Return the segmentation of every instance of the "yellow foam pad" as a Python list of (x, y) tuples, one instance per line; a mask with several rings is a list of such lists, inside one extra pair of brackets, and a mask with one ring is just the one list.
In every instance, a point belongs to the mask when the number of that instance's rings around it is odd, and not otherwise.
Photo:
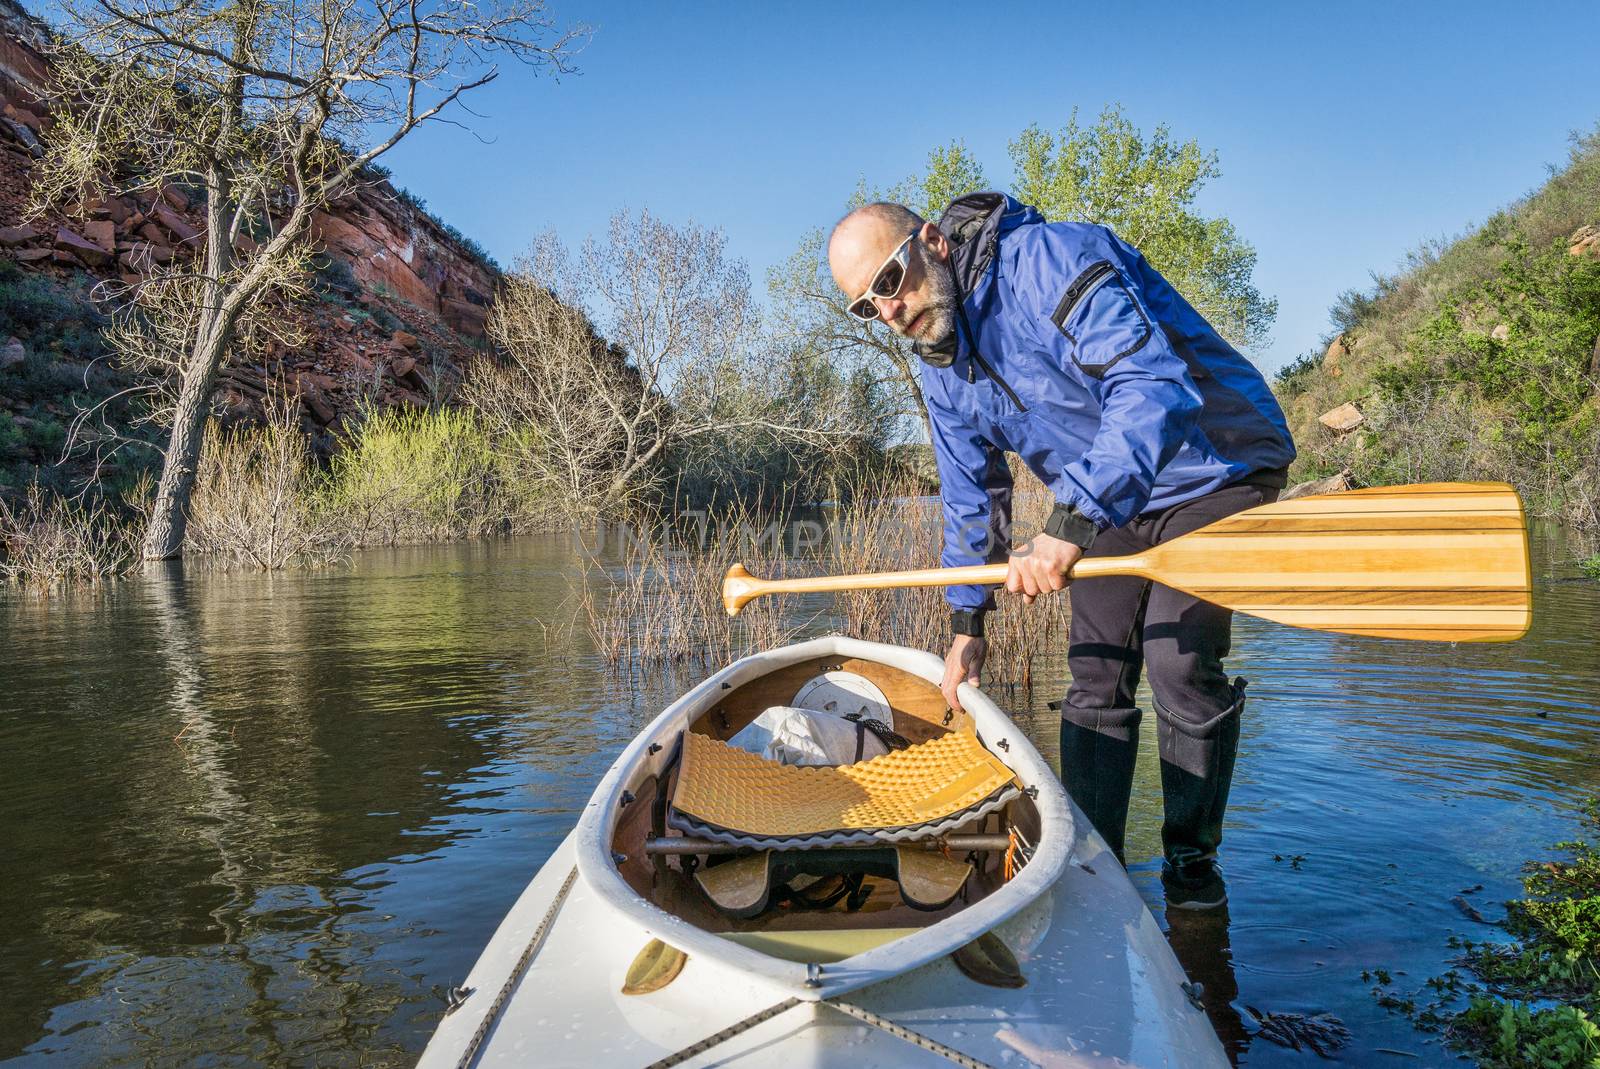
[(970, 733), (954, 731), (929, 741), (854, 764), (836, 767), (780, 765), (695, 732), (684, 732), (680, 771), (672, 802), (675, 809), (709, 824), (758, 836), (797, 836), (851, 829), (902, 828), (944, 819), (981, 802), (1014, 780), (1014, 774)]

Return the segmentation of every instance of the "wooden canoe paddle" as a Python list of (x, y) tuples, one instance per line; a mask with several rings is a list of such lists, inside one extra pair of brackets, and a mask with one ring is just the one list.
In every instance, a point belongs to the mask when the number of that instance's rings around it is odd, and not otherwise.
[[(1531, 620), (1531, 575), (1523, 507), (1514, 489), (1501, 483), (1443, 483), (1399, 486), (1299, 498), (1249, 509), (1133, 556), (1082, 558), (1071, 570), (1074, 579), (1116, 575), (1140, 576), (1249, 615), (1306, 628), (1360, 635), (1438, 641), (1509, 641), (1525, 635)], [(969, 567), (770, 580), (752, 577), (740, 563), (727, 570), (722, 593), (725, 609), (734, 616), (753, 598), (768, 594), (1000, 583), (1007, 577), (1005, 563)]]

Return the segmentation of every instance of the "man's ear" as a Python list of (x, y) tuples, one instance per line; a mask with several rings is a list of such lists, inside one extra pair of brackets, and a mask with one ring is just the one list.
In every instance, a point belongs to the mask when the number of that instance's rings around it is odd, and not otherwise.
[(932, 253), (938, 261), (943, 262), (948, 259), (950, 252), (950, 245), (942, 231), (933, 222), (925, 222), (918, 233), (918, 238)]

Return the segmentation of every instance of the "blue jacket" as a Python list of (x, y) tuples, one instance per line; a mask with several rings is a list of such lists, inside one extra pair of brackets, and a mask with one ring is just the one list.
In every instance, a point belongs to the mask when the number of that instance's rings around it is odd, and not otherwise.
[[(1175, 506), (1257, 473), (1285, 468), (1295, 454), (1287, 423), (1264, 378), (1134, 249), (1101, 225), (1046, 222), (1036, 210), (1001, 194), (980, 192), (955, 200), (938, 224), (954, 245), (953, 265), (964, 299), (953, 345), (923, 353), (922, 377), (944, 505), (944, 566), (959, 566), (1005, 559), (1010, 542), (1011, 478), (1003, 453), (1016, 452), (1062, 503), (1070, 504), (1103, 529), (1122, 525), (1143, 512)], [(987, 587), (948, 587), (947, 599), (955, 610), (992, 605)]]

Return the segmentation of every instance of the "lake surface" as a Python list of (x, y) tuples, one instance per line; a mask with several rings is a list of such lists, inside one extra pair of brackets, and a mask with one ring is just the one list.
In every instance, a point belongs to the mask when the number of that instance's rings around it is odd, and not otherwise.
[[(364, 553), (347, 569), (277, 576), (213, 573), (138, 579), (106, 595), (45, 602), (0, 600), (0, 887), (0, 1065), (408, 1065), (422, 1049), (444, 1004), (513, 900), (566, 832), (614, 754), (690, 679), (613, 680), (581, 627), (569, 627), (578, 575), (570, 539), (557, 537)], [(1387, 968), (1404, 994), (1448, 967), (1448, 935), (1494, 936), (1451, 901), (1460, 896), (1492, 918), (1517, 890), (1519, 865), (1575, 831), (1578, 801), (1600, 790), (1600, 585), (1574, 580), (1559, 532), (1538, 538), (1535, 630), (1519, 644), (1450, 647), (1323, 635), (1240, 619), (1232, 668), (1252, 681), (1223, 857), (1232, 899), (1229, 916), (1188, 919), (1170, 935), (1225, 1041), (1243, 1066), (1305, 1065), (1317, 1059), (1254, 1037), (1248, 1010), (1337, 1014), (1355, 1034), (1343, 1064), (1456, 1065), (1451, 1054), (1378, 1005), (1362, 970)], [(1134, 880), (1156, 908), (1159, 792), (1153, 733), (1144, 740), (1129, 854)], [(1062, 667), (1051, 666), (1051, 682), (1030, 696), (997, 694), (1053, 760)]]

